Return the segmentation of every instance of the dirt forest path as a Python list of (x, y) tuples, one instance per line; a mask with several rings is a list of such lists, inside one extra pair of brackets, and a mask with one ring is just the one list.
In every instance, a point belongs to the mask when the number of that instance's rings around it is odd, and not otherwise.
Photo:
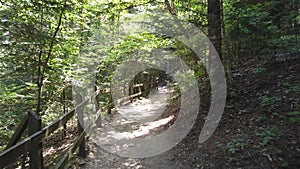
[[(270, 63), (257, 65), (253, 63), (249, 63), (243, 66), (243, 68), (233, 72), (233, 83), (228, 88), (226, 107), (219, 125), (212, 137), (202, 144), (198, 144), (198, 138), (210, 106), (209, 91), (203, 91), (200, 96), (201, 100), (201, 107), (196, 121), (191, 131), (183, 140), (170, 150), (157, 156), (146, 158), (126, 158), (107, 152), (95, 144), (89, 139), (87, 148), (88, 152), (87, 158), (82, 160), (70, 168), (103, 169), (136, 169), (140, 168), (151, 169), (188, 169), (201, 168), (218, 169), (222, 168), (243, 169), (255, 169), (259, 168), (270, 169), (283, 169), (287, 168), (292, 169), (298, 169), (300, 166), (300, 130), (299, 126), (300, 122), (300, 60), (283, 63)], [(139, 129), (148, 125), (138, 125), (132, 121), (126, 125), (121, 125), (127, 121), (117, 114), (114, 116), (116, 124), (121, 132), (131, 132), (131, 137), (142, 137), (166, 130), (168, 126), (172, 124), (173, 119), (167, 120), (179, 108), (168, 105), (165, 111), (170, 110), (169, 116), (163, 116), (153, 121), (166, 120), (157, 129)], [(123, 107), (123, 113), (134, 119), (138, 117), (142, 119), (148, 120), (157, 116), (152, 115), (146, 116), (140, 114), (130, 113), (130, 105)], [(142, 104), (147, 102), (143, 99), (132, 104)], [(155, 97), (154, 101), (159, 101), (159, 97)], [(139, 108), (146, 111), (146, 106)], [(132, 134), (133, 130), (137, 133)]]
[(147, 98), (141, 97), (137, 99), (132, 103), (128, 102), (117, 108), (116, 112), (104, 122), (102, 129), (95, 129), (94, 134), (90, 137), (92, 137), (91, 142), (94, 142), (89, 145), (90, 150), (87, 159), (88, 162), (81, 168), (142, 168), (143, 165), (141, 164), (142, 160), (129, 158), (122, 158), (117, 155), (110, 153), (106, 151), (98, 145), (95, 142), (99, 143), (100, 142), (102, 146), (106, 146), (116, 148), (118, 147), (110, 142), (115, 139), (119, 141), (126, 140), (134, 138), (142, 138), (151, 136), (156, 134), (164, 130), (164, 126), (171, 122), (174, 118), (174, 114), (164, 118), (161, 117), (165, 110), (171, 95), (170, 91), (168, 87), (164, 86), (165, 87), (160, 87), (156, 90), (152, 90)]
[(116, 140), (120, 141), (134, 138), (143, 137), (147, 136), (151, 130), (166, 124), (173, 118), (169, 117), (164, 119), (160, 119), (160, 117), (164, 111), (170, 95), (168, 87), (161, 87), (157, 90), (152, 90), (147, 98), (141, 97), (130, 103), (130, 101), (127, 102), (118, 107), (114, 113), (109, 118), (104, 121), (102, 128), (95, 129), (92, 136), (96, 142), (100, 142), (104, 146), (115, 146), (111, 144), (112, 140)]

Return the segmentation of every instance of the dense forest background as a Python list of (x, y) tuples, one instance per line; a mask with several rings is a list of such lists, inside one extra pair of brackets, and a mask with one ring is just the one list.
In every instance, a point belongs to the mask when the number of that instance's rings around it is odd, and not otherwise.
[[(93, 34), (93, 30), (102, 28), (109, 23), (116, 23), (131, 13), (139, 13), (149, 9), (158, 8), (193, 24), (202, 30), (210, 39), (221, 57), (228, 79), (228, 84), (233, 84), (232, 77), (237, 76), (236, 71), (247, 63), (259, 64), (284, 62), (288, 60), (298, 60), (300, 51), (299, 45), (300, 37), (300, 4), (298, 0), (156, 0), (74, 0), (0, 0), (0, 108), (1, 112), (0, 123), (0, 150), (3, 150), (14, 131), (16, 126), (29, 109), (33, 110), (41, 115), (45, 125), (73, 107), (72, 90), (72, 81), (74, 74), (72, 68), (77, 62), (78, 57), (84, 46), (88, 44)], [(112, 73), (125, 55), (140, 50), (150, 51), (158, 47), (173, 49), (187, 64), (191, 66), (200, 82), (207, 77), (204, 67), (200, 64), (195, 63), (194, 54), (179, 43), (167, 37), (150, 34), (129, 35), (122, 41), (112, 46), (103, 46), (102, 50), (106, 50), (107, 56), (102, 60), (97, 68), (98, 73), (97, 82), (100, 87), (104, 88), (109, 87)], [(265, 70), (257, 68), (256, 74)]]

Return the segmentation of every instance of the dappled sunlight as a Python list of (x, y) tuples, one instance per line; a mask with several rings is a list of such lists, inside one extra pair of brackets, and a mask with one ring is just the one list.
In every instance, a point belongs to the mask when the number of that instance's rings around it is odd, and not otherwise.
[(118, 108), (118, 112), (114, 113), (112, 117), (108, 121), (104, 122), (103, 127), (95, 130), (94, 135), (94, 141), (99, 142), (103, 145), (111, 146), (114, 141), (123, 141), (140, 137), (146, 137), (150, 134), (152, 130), (155, 130), (171, 122), (175, 117), (173, 114), (162, 119), (160, 119), (161, 115), (164, 111), (168, 100), (170, 96), (169, 88), (165, 87), (159, 87), (158, 90), (150, 92), (149, 98), (142, 98), (138, 99), (132, 103), (127, 104)]
[(120, 132), (110, 131), (106, 133), (108, 137), (113, 138), (119, 140), (124, 139), (128, 139), (140, 137), (145, 136), (150, 133), (150, 131), (154, 129), (165, 125), (169, 123), (174, 117), (175, 116), (170, 116), (170, 117), (159, 120), (152, 122), (147, 123), (144, 125), (139, 127), (139, 129), (128, 132)]
[(142, 168), (142, 165), (140, 164), (140, 160), (136, 159), (130, 159), (126, 160), (126, 161), (122, 163), (122, 165), (128, 167), (129, 168), (138, 169)]
[(131, 121), (146, 122), (152, 121), (158, 118), (163, 112), (167, 103), (169, 96), (170, 98), (170, 93), (167, 87), (161, 87), (156, 91), (154, 90), (150, 93), (148, 98), (142, 98), (142, 97), (136, 101), (132, 103), (128, 103), (124, 105), (117, 108), (118, 113), (119, 113), (125, 118)]
[(44, 149), (43, 154), (43, 156), (46, 156), (51, 155), (56, 152), (58, 151), (65, 150), (73, 143), (71, 142), (66, 143), (62, 144), (57, 147), (58, 146), (52, 146), (46, 149)]
[(136, 130), (131, 133), (134, 137), (140, 137), (146, 135), (150, 133), (150, 130), (163, 126), (169, 123), (174, 117), (175, 116), (171, 116), (167, 118), (166, 118), (156, 121), (148, 123), (148, 125), (140, 127), (140, 129), (138, 130)]

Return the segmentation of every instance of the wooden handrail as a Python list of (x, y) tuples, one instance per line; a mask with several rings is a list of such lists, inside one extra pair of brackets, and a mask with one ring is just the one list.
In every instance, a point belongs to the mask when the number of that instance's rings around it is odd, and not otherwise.
[(12, 138), (7, 145), (5, 149), (7, 149), (14, 145), (19, 141), (27, 126), (28, 122), (28, 114), (26, 113), (20, 124), (17, 128), (15, 133), (13, 134)]
[(15, 159), (19, 157), (21, 155), (29, 151), (30, 147), (30, 144), (35, 142), (36, 140), (40, 140), (44, 138), (46, 131), (44, 127), (43, 129), (31, 135), (25, 139), (15, 145), (0, 153), (0, 168), (2, 168), (15, 161)]
[(0, 155), (0, 168), (3, 168), (9, 164), (15, 161), (15, 159), (16, 159), (23, 154), (25, 153), (23, 152), (28, 152), (29, 150), (30, 145), (31, 141), (32, 138), (30, 137), (31, 138), (27, 138), (15, 145), (3, 151)]
[(67, 162), (72, 156), (72, 155), (81, 143), (82, 142), (84, 138), (86, 133), (84, 132), (82, 132), (77, 138), (74, 143), (69, 149), (63, 156), (59, 161), (57, 164), (54, 168), (57, 169), (62, 169), (66, 166)]
[(47, 126), (46, 126), (39, 131), (31, 135), (22, 141), (7, 149), (1, 153), (0, 154), (0, 168), (2, 168), (15, 161), (15, 159), (19, 157), (21, 155), (29, 151), (29, 147), (32, 143), (34, 140), (41, 139), (41, 140), (47, 137), (56, 130), (61, 127), (69, 121), (74, 115), (76, 111), (77, 110), (86, 105), (94, 98), (99, 94), (100, 94), (100, 90), (97, 90), (92, 96), (77, 106), (72, 110), (66, 114), (63, 115)]
[[(83, 139), (86, 134), (86, 132), (82, 132), (77, 138), (73, 144), (72, 145), (62, 157), (54, 168), (57, 169), (62, 169), (66, 166), (67, 162), (73, 155), (73, 154), (75, 151), (79, 146), (83, 140)], [(101, 112), (107, 110), (109, 108), (110, 104), (102, 108), (96, 112), (96, 115), (95, 119), (96, 119), (100, 118)], [(87, 127), (83, 130), (86, 131), (90, 131), (92, 126), (95, 124), (96, 120), (93, 121), (87, 125)]]
[[(18, 139), (23, 128), (27, 125), (28, 121), (26, 115), (17, 131), (19, 131), (14, 134), (13, 138), (9, 144), (8, 143), (7, 149), (0, 153), (0, 168), (3, 168), (9, 164), (13, 162), (20, 156), (24, 154), (30, 150), (30, 145), (37, 144), (37, 142), (40, 142), (47, 137), (52, 133), (59, 128), (64, 126), (75, 114), (79, 110), (88, 104), (100, 94), (110, 93), (112, 91), (109, 89), (102, 90), (98, 90), (94, 92), (94, 94), (84, 101), (77, 105), (74, 109), (63, 115), (50, 124), (46, 126), (39, 131), (29, 136), (25, 139), (18, 143), (16, 143)], [(66, 160), (70, 158), (76, 149), (82, 142), (84, 140), (85, 132), (79, 133), (79, 135), (74, 144), (70, 147), (68, 152), (63, 157), (58, 164), (61, 164), (61, 166), (64, 166)], [(96, 119), (100, 118), (101, 112), (111, 108), (113, 105), (113, 103), (109, 103), (108, 105), (99, 109), (96, 114)], [(140, 92), (129, 96), (123, 99), (130, 99), (138, 96), (142, 94), (141, 90)], [(90, 130), (91, 126), (96, 122), (94, 121), (86, 126), (85, 130)], [(134, 85), (134, 87), (139, 87), (144, 86), (144, 83)]]
[[(92, 126), (95, 124), (96, 120), (94, 120), (86, 126), (84, 130), (85, 132), (82, 132), (75, 141), (72, 145), (63, 156), (59, 161), (55, 167), (53, 168), (57, 169), (61, 169), (65, 167), (67, 163), (67, 162), (73, 155), (73, 154), (78, 147), (81, 143), (82, 142), (86, 132), (86, 131), (90, 131)], [(101, 117), (101, 112), (107, 110), (109, 108), (110, 104), (100, 109), (96, 112), (96, 117), (94, 119), (102, 118)]]

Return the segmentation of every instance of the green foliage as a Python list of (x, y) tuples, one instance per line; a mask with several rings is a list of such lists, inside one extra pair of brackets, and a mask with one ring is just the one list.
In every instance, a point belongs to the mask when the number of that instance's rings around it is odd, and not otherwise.
[(218, 148), (222, 148), (223, 146), (223, 144), (219, 141), (215, 141), (214, 143)]
[(260, 96), (259, 98), (261, 107), (267, 107), (267, 112), (271, 112), (274, 111), (279, 104), (279, 102), (281, 99), (277, 97), (271, 97), (264, 95), (265, 96)]
[(266, 71), (266, 68), (258, 67), (259, 68), (254, 68), (252, 72), (254, 73), (252, 74), (260, 74)]
[[(251, 58), (266, 58), (270, 55), (269, 59), (274, 60), (276, 55), (285, 55), (293, 53), (299, 53), (298, 41), (299, 37), (298, 29), (299, 31), (299, 26), (297, 10), (298, 9), (293, 7), (299, 5), (299, 2), (295, 1), (272, 0), (270, 1), (245, 1), (226, 0), (224, 5), (226, 30), (229, 43), (229, 49), (234, 57), (231, 58), (241, 61), (249, 60)], [(237, 63), (234, 59), (230, 61)]]
[(289, 166), (289, 163), (288, 162), (284, 162), (281, 164), (282, 165), (280, 166), (285, 168)]
[(260, 143), (259, 144), (260, 148), (262, 145), (262, 147), (265, 146), (270, 143), (270, 141), (277, 139), (280, 136), (277, 133), (270, 128), (261, 127), (257, 130), (259, 131), (256, 131), (256, 136), (260, 137), (262, 139)]
[(257, 121), (263, 121), (267, 119), (267, 118), (265, 114), (261, 114), (263, 115), (259, 115), (257, 119)]
[(269, 105), (273, 105), (277, 100), (278, 99), (274, 97), (262, 96), (261, 98), (260, 96), (261, 102), (261, 106), (264, 107)]
[(297, 123), (299, 123), (300, 121), (300, 110), (296, 111), (295, 111), (287, 113), (288, 118), (290, 122)]
[(15, 112), (9, 111), (7, 111), (3, 114), (1, 114), (0, 123), (0, 151), (2, 151), (6, 146), (8, 138), (10, 138), (13, 134), (16, 126), (14, 125), (19, 123), (19, 119), (21, 119), (20, 115), (19, 117)]
[(299, 116), (300, 115), (300, 111), (293, 111), (295, 112), (290, 112), (286, 114), (289, 115), (294, 116), (292, 115)]
[(235, 161), (236, 159), (233, 157), (226, 157), (226, 161), (229, 163), (231, 163)]
[(234, 153), (235, 153), (240, 150), (244, 149), (247, 145), (249, 141), (247, 134), (239, 134), (236, 139), (233, 139), (227, 143), (227, 147), (229, 151), (229, 152)]
[(178, 1), (174, 2), (177, 8), (177, 12), (180, 18), (181, 17), (187, 19), (187, 21), (188, 21), (195, 24), (197, 26), (201, 28), (203, 28), (208, 25), (207, 21), (207, 17), (206, 15), (207, 9), (207, 5), (205, 2), (196, 0), (191, 0), (187, 1)]

